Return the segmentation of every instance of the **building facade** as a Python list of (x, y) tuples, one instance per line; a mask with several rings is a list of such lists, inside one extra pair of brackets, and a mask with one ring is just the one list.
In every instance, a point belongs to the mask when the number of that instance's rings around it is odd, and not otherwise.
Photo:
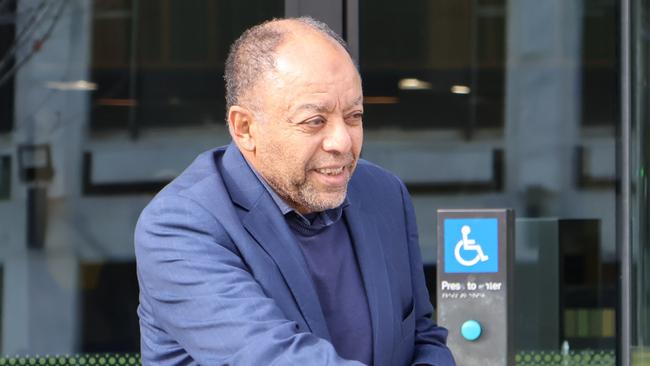
[(606, 364), (647, 365), (650, 342), (650, 229), (648, 171), (650, 132), (649, 63), (650, 3), (644, 0), (413, 0), (402, 2), (383, 0), (195, 0), (0, 0), (0, 355), (25, 355), (138, 352), (137, 289), (132, 236), (137, 216), (154, 194), (188, 165), (198, 153), (229, 142), (224, 109), (223, 65), (230, 43), (247, 27), (273, 17), (308, 15), (324, 21), (345, 38), (359, 67), (364, 87), (364, 158), (390, 169), (404, 180), (413, 198), (418, 219), (421, 249), (432, 298), (435, 300), (436, 208), (513, 208), (516, 212), (515, 346), (521, 361), (532, 354), (599, 356)]

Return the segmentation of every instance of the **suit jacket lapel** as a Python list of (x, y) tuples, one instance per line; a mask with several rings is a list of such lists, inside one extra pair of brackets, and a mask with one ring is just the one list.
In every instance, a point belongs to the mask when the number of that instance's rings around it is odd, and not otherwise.
[(330, 340), (330, 336), (320, 303), (297, 240), (292, 233), (279, 209), (269, 194), (248, 166), (235, 145), (231, 144), (226, 151), (222, 160), (224, 167), (222, 175), (234, 202), (248, 211), (242, 218), (243, 225), (275, 262), (292, 293), (301, 312), (312, 333), (322, 338)]
[(312, 332), (318, 336), (329, 340), (330, 336), (317, 293), (314, 287), (303, 256), (298, 243), (272, 199), (268, 197), (260, 202), (256, 207), (251, 210), (244, 220), (244, 226), (274, 260), (288, 285), (304, 317)]
[(362, 211), (359, 203), (354, 201), (350, 191), (350, 204), (344, 211), (356, 253), (365, 288), (371, 315), (373, 331), (373, 356), (375, 365), (388, 365), (390, 361), (393, 339), (393, 325), (392, 298), (390, 294), (390, 285), (380, 238), (372, 213)]

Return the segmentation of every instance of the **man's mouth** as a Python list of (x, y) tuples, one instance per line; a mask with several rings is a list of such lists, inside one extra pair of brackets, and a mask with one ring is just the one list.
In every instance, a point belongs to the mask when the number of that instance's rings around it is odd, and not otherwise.
[(329, 167), (331, 168), (325, 168), (315, 169), (318, 173), (326, 175), (338, 175), (342, 173), (345, 167), (343, 166), (336, 168)]

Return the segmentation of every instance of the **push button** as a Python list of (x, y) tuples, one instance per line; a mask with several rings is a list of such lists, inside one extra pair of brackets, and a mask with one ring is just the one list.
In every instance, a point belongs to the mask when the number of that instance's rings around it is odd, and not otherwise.
[(480, 337), (482, 330), (480, 323), (474, 320), (468, 320), (462, 324), (461, 329), (461, 334), (466, 340), (471, 341), (475, 341)]

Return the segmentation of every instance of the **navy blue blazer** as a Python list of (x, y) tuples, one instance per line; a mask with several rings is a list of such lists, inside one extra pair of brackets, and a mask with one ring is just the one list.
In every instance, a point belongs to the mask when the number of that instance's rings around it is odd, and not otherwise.
[[(317, 295), (298, 244), (274, 201), (249, 168), (235, 145), (231, 144), (202, 154), (177, 178), (159, 193), (142, 212), (135, 231), (135, 246), (140, 294), (138, 313), (140, 318), (142, 363), (148, 365), (361, 365), (357, 362), (340, 358), (329, 341), (330, 337)], [(403, 183), (392, 174), (368, 162), (360, 160), (348, 187), (349, 206), (344, 210), (366, 291), (371, 315), (374, 365), (388, 366), (417, 364), (454, 365), (452, 356), (445, 344), (447, 331), (432, 322), (432, 309), (424, 280), (413, 207)]]

